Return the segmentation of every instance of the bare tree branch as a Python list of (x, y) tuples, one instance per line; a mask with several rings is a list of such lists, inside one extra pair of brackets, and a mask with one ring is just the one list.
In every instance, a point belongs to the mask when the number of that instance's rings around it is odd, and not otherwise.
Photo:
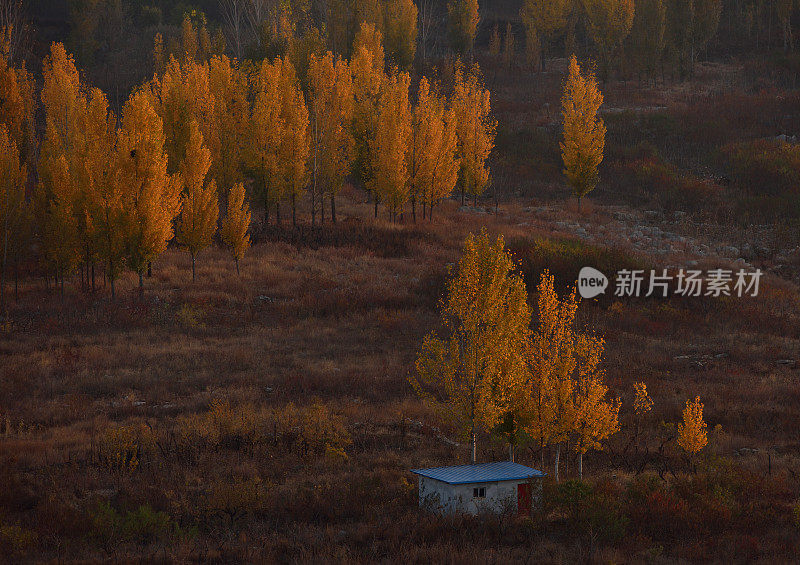
[(242, 59), (243, 50), (246, 44), (248, 32), (246, 25), (248, 21), (248, 7), (252, 0), (219, 0), (220, 9), (222, 14), (227, 40), (233, 49), (234, 55), (238, 60)]

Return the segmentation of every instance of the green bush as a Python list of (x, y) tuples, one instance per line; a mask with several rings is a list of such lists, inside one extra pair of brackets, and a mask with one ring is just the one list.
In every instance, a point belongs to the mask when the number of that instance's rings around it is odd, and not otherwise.
[(122, 542), (131, 542), (141, 544), (145, 544), (155, 541), (162, 541), (175, 536), (184, 536), (188, 533), (180, 529), (173, 521), (167, 513), (154, 510), (148, 505), (143, 505), (134, 510), (123, 512), (118, 511), (106, 502), (100, 502), (90, 513), (93, 537), (105, 543)]

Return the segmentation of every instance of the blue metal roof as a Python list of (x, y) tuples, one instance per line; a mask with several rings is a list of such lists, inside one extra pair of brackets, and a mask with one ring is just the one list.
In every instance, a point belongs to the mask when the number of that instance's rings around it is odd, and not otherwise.
[(524, 480), (533, 477), (544, 477), (544, 472), (516, 463), (508, 461), (501, 461), (479, 464), (421, 469), (410, 469), (413, 473), (450, 484), (482, 483), (487, 482), (519, 480)]

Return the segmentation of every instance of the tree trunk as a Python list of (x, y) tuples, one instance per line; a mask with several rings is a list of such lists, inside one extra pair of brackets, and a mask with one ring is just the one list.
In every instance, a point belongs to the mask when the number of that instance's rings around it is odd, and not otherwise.
[(315, 187), (312, 187), (311, 194), (311, 209), (312, 223), (312, 227), (314, 227), (316, 223), (316, 191)]
[(336, 208), (335, 195), (332, 191), (331, 196), (331, 219), (334, 224), (337, 222), (336, 217)]
[(235, 258), (235, 263), (237, 275), (240, 275), (239, 262), (238, 258)]
[(279, 225), (281, 224), (280, 208), (280, 204), (278, 201), (276, 204), (276, 224)]
[(556, 483), (560, 482), (559, 470), (560, 450), (560, 443), (556, 447), (555, 459), (554, 470), (554, 474)]
[(426, 217), (427, 206), (425, 201), (424, 200), (422, 204), (423, 214), (423, 221)]
[(193, 252), (191, 253), (192, 265), (192, 270), (193, 282), (196, 282), (196, 260), (195, 253)]
[[(292, 193), (292, 223), (294, 228), (298, 227), (297, 226), (296, 219), (296, 197), (295, 193)], [(237, 273), (238, 271), (238, 267), (237, 268)], [(238, 262), (237, 265), (238, 266)]]
[(476, 465), (477, 455), (476, 443), (477, 441), (476, 434), (473, 426), (473, 430), (471, 434), (471, 463)]
[(412, 208), (412, 219), (415, 224), (416, 222), (416, 200), (413, 196), (411, 200)]
[(108, 271), (107, 276), (110, 280), (111, 292), (112, 301), (115, 300), (115, 280), (113, 276), (113, 260), (109, 260), (109, 267)]
[(91, 283), (92, 293), (96, 293), (95, 274), (95, 264), (96, 263), (92, 262), (91, 269)]
[(579, 475), (580, 480), (584, 479), (583, 478), (583, 454), (584, 453), (580, 452), (578, 461)]
[(378, 214), (378, 205), (377, 196), (374, 200), (374, 216), (377, 220)]
[(264, 214), (264, 225), (265, 227), (269, 225), (269, 189), (266, 182), (265, 183), (264, 206), (265, 211)]
[(515, 459), (515, 447), (513, 443), (509, 443), (509, 461), (514, 463)]

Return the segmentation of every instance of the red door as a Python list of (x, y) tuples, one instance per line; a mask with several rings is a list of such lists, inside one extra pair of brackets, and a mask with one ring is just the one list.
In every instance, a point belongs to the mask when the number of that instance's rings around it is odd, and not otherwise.
[(520, 483), (518, 486), (518, 515), (530, 516), (532, 505), (531, 484), (529, 483)]

